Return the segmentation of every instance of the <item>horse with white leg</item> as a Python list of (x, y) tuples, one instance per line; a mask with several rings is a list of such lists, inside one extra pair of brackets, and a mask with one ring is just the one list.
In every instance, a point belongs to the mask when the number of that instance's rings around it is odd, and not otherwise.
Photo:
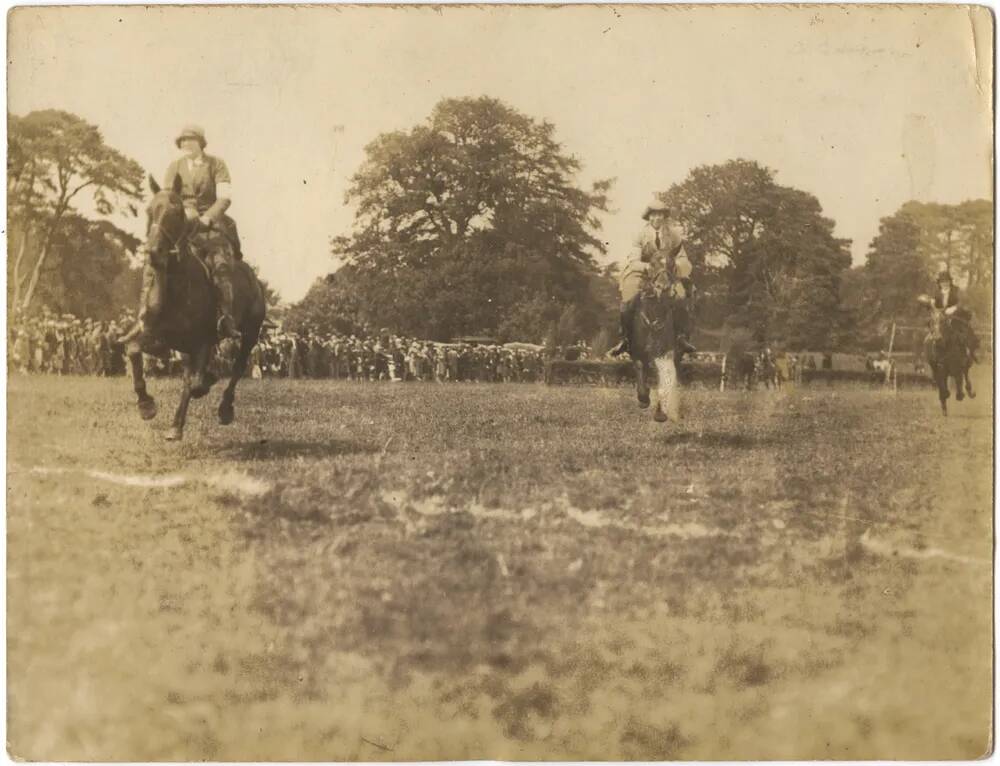
[[(681, 397), (680, 364), (685, 349), (677, 332), (675, 316), (680, 298), (676, 297), (674, 286), (658, 287), (650, 285), (637, 296), (637, 303), (629, 333), (629, 351), (636, 366), (637, 397), (641, 408), (648, 408), (652, 403), (654, 421), (679, 423), (681, 418)], [(654, 379), (656, 386), (654, 390), (655, 395), (651, 401), (651, 383)]]

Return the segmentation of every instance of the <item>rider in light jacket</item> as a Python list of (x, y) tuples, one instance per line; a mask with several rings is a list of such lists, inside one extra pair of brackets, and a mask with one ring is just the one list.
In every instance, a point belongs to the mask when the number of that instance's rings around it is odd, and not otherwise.
[[(165, 174), (163, 188), (171, 189), (178, 184), (186, 215), (193, 231), (188, 238), (188, 243), (207, 265), (216, 289), (220, 315), (217, 333), (221, 339), (240, 337), (233, 315), (233, 294), (232, 273), (234, 260), (241, 257), (239, 238), (235, 222), (225, 214), (231, 203), (231, 177), (227, 166), (223, 159), (204, 153), (207, 143), (204, 130), (198, 126), (190, 125), (183, 128), (175, 140), (176, 145), (185, 154), (169, 164)], [(149, 306), (147, 298), (155, 276), (152, 265), (147, 260), (143, 276), (143, 287), (139, 316), (143, 328), (147, 329), (158, 308)]]
[(686, 303), (691, 294), (690, 277), (693, 269), (685, 250), (683, 233), (679, 226), (669, 224), (670, 208), (655, 198), (645, 209), (642, 218), (647, 222), (636, 239), (631, 256), (620, 274), (621, 303), (620, 314), (622, 341), (609, 354), (617, 356), (629, 350), (631, 324), (637, 307), (640, 291), (647, 280), (671, 290), (675, 299), (674, 324), (681, 350), (692, 353), (696, 350), (688, 341), (690, 325)]

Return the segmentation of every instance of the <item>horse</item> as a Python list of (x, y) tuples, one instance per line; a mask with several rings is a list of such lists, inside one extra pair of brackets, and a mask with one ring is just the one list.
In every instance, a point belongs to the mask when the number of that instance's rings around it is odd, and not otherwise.
[(629, 346), (630, 354), (636, 367), (636, 379), (637, 397), (640, 408), (645, 409), (650, 407), (650, 377), (655, 376), (657, 380), (656, 399), (652, 418), (657, 422), (670, 421), (677, 424), (680, 420), (680, 361), (683, 353), (678, 347), (673, 318), (674, 300), (670, 288), (658, 288), (650, 287), (641, 293), (631, 322)]
[[(152, 320), (148, 331), (138, 326), (128, 337), (126, 347), (140, 416), (147, 421), (157, 415), (156, 401), (148, 394), (143, 368), (143, 354), (159, 355), (173, 349), (183, 355), (183, 384), (181, 397), (166, 439), (173, 441), (182, 439), (190, 399), (204, 397), (218, 378), (208, 369), (217, 340), (217, 305), (214, 285), (207, 264), (191, 251), (189, 240), (199, 222), (188, 222), (180, 196), (181, 179), (177, 177), (171, 190), (163, 189), (150, 177), (153, 196), (147, 208), (146, 249), (154, 275), (146, 301)], [(240, 259), (233, 267), (234, 318), (241, 334), (240, 346), (218, 409), (219, 424), (228, 425), (234, 421), (235, 389), (245, 370), (251, 352), (257, 342), (266, 313), (266, 301), (261, 285), (250, 267)]]
[(932, 299), (927, 296), (919, 296), (918, 301), (927, 307), (930, 313), (930, 330), (925, 342), (926, 356), (938, 391), (942, 414), (947, 416), (947, 400), (950, 396), (949, 378), (954, 379), (956, 390), (956, 401), (964, 400), (964, 389), (966, 385), (971, 399), (975, 396), (968, 378), (968, 370), (971, 365), (967, 347), (959, 336), (952, 329), (950, 319), (945, 310), (936, 308)]

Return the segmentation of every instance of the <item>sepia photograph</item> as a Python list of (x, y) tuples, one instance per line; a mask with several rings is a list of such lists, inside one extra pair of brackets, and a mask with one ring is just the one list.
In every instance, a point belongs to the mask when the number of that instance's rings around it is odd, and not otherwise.
[(535, 761), (974, 760), (994, 752), (994, 15), (976, 5), (20, 5), (7, 13), (6, 432), (7, 756), (16, 761)]

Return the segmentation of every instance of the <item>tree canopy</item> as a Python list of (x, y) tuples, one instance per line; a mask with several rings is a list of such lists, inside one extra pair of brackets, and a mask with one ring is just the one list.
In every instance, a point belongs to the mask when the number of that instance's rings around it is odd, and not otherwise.
[(909, 201), (890, 216), (881, 219), (878, 234), (870, 243), (865, 265), (856, 271), (851, 289), (862, 335), (884, 336), (893, 322), (913, 325), (922, 323), (924, 312), (914, 299), (920, 294), (933, 292), (935, 285), (935, 275), (946, 267), (964, 292), (963, 303), (974, 312), (978, 324), (990, 323), (992, 316), (993, 248), (993, 208), (989, 200), (973, 200), (954, 205)]
[[(123, 250), (134, 246), (134, 239), (108, 222), (97, 225), (83, 218), (75, 205), (86, 197), (98, 215), (107, 216), (117, 212), (136, 216), (136, 205), (142, 198), (143, 171), (139, 164), (106, 145), (98, 129), (75, 115), (60, 110), (42, 110), (23, 116), (10, 115), (8, 126), (8, 229), (12, 246), (8, 266), (8, 305), (17, 310), (28, 311), (39, 290), (51, 296), (83, 290), (75, 280), (82, 275), (89, 290), (101, 286), (87, 276), (98, 275), (96, 282), (109, 279), (111, 264), (101, 259), (108, 254), (94, 244), (114, 240), (120, 257), (116, 262), (119, 271), (128, 267)], [(53, 254), (58, 250), (60, 267), (56, 269)], [(39, 287), (44, 274), (47, 284)]]
[(334, 319), (354, 325), (384, 326), (434, 339), (472, 333), (533, 340), (542, 338), (570, 305), (576, 306), (578, 336), (587, 337), (608, 321), (615, 307), (606, 305), (607, 291), (593, 290), (593, 280), (602, 278), (594, 258), (604, 250), (597, 213), (607, 210), (609, 180), (599, 181), (586, 191), (576, 185), (580, 162), (563, 151), (552, 124), (532, 119), (498, 100), (485, 97), (442, 100), (426, 121), (411, 129), (380, 135), (366, 147), (366, 159), (353, 178), (346, 197), (358, 207), (353, 233), (333, 239), (333, 253), (351, 268), (345, 275), (355, 296)]
[(779, 342), (794, 348), (822, 348), (838, 342), (838, 334), (846, 329), (847, 316), (840, 307), (840, 282), (842, 274), (850, 265), (849, 241), (834, 236), (834, 222), (823, 216), (820, 202), (810, 193), (775, 183), (773, 171), (747, 160), (733, 160), (720, 165), (696, 167), (685, 180), (660, 195), (687, 232), (687, 250), (695, 268), (693, 278), (701, 298), (701, 320), (711, 326), (723, 324), (748, 329), (758, 341)]

